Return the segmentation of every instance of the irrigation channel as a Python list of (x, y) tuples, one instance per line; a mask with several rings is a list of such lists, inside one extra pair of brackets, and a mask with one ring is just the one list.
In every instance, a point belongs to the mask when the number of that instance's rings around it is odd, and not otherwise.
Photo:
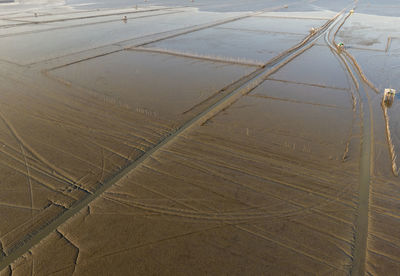
[[(345, 13), (350, 12), (351, 7), (346, 7), (337, 14), (324, 25), (308, 36), (298, 44), (279, 55), (260, 67), (252, 73), (223, 88), (224, 96), (191, 119), (138, 158), (107, 180), (96, 190), (74, 204), (51, 222), (28, 237), (8, 254), (0, 258), (0, 270), (6, 268), (14, 261), (25, 253), (65, 222), (87, 206), (113, 185), (123, 178), (155, 153), (168, 144), (173, 143), (174, 139), (193, 128), (202, 124), (260, 85), (266, 78), (312, 47), (320, 38), (324, 37), (329, 46), (336, 51), (334, 36), (330, 42), (330, 38), (333, 32), (337, 33), (348, 17)], [(365, 270), (365, 260), (368, 229), (368, 213), (370, 172), (372, 164), (371, 160), (372, 148), (372, 117), (367, 91), (360, 85), (362, 77), (349, 57), (336, 53), (345, 65), (354, 82), (354, 89), (359, 93), (362, 103), (363, 134), (362, 147), (362, 157), (360, 167), (360, 181), (359, 200), (355, 236), (355, 244), (353, 253), (354, 261), (351, 271), (352, 275), (362, 275)], [(227, 21), (223, 21), (194, 27), (165, 35), (160, 40), (215, 26)], [(238, 20), (252, 15), (246, 15), (228, 20)], [(148, 44), (142, 41), (137, 47)]]
[(370, 96), (368, 93), (368, 87), (370, 87), (375, 91), (374, 87), (371, 87), (371, 83), (368, 81), (355, 60), (345, 49), (341, 50), (336, 45), (335, 37), (348, 18), (353, 14), (354, 10), (353, 8), (342, 20), (340, 24), (336, 22), (337, 27), (335, 26), (328, 31), (325, 36), (325, 41), (332, 51), (344, 65), (347, 73), (353, 81), (351, 89), (353, 94), (353, 100), (358, 94), (361, 112), (362, 132), (361, 154), (358, 199), (358, 203), (355, 226), (354, 243), (352, 251), (353, 261), (352, 266), (350, 271), (351, 275), (365, 275), (367, 245), (369, 210), (369, 205), (371, 174), (373, 167), (373, 121), (373, 114)]

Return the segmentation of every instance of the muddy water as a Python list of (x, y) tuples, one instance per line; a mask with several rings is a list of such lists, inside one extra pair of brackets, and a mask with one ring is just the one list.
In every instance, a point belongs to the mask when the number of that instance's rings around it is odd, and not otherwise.
[[(366, 272), (376, 275), (395, 274), (400, 270), (396, 259), (399, 243), (396, 237), (398, 234), (396, 229), (400, 223), (394, 211), (399, 198), (399, 179), (396, 172), (398, 166), (397, 155), (399, 144), (398, 134), (399, 128), (397, 121), (399, 117), (398, 96), (390, 106), (382, 105), (383, 92), (385, 88), (393, 88), (398, 90), (399, 83), (395, 75), (397, 74), (398, 58), (396, 54), (396, 46), (391, 46), (397, 44), (398, 28), (399, 22), (396, 17), (390, 17), (360, 14), (350, 18), (339, 35), (342, 39), (347, 41), (348, 51), (353, 55), (365, 76), (370, 82), (373, 89), (368, 87), (364, 88), (368, 97), (368, 105), (373, 118), (371, 128), (373, 132), (371, 139), (373, 144), (370, 189), (370, 205), (368, 215), (368, 230), (366, 262)], [(382, 9), (378, 8), (378, 3), (374, 2), (360, 7), (360, 11), (371, 12), (375, 7), (377, 15), (393, 14), (383, 7), (390, 2), (381, 2)]]
[(400, 86), (400, 81), (398, 77), (400, 70), (400, 55), (395, 54), (393, 51), (386, 53), (383, 51), (379, 52), (373, 51), (350, 49), (349, 51), (356, 57), (358, 62), (363, 70), (367, 78), (374, 84), (377, 89), (381, 92), (386, 88), (395, 88)]
[(350, 17), (343, 28), (337, 36), (350, 48), (361, 48), (369, 50), (374, 50), (387, 51), (390, 43), (389, 37), (393, 37), (395, 41), (397, 36), (399, 38), (400, 32), (398, 28), (399, 20), (397, 17), (389, 17), (374, 15), (368, 15), (355, 13), (354, 15)]
[[(280, 17), (282, 13), (275, 13), (275, 17), (270, 18), (270, 17), (260, 15), (260, 16), (249, 18), (239, 21), (226, 24), (220, 27), (226, 28), (241, 29), (245, 29), (264, 32), (276, 32), (305, 35), (309, 32), (311, 28), (317, 28), (323, 25), (327, 20), (311, 19), (307, 20), (295, 18)], [(306, 15), (309, 13), (305, 13)]]
[[(160, 15), (156, 21), (150, 17), (124, 21), (106, 22), (101, 24), (76, 26), (75, 28), (69, 28), (36, 33), (29, 33), (17, 36), (7, 36), (0, 38), (2, 42), (0, 46), (1, 53), (0, 58), (9, 61), (15, 62), (21, 64), (28, 64), (65, 55), (122, 41), (137, 38), (146, 35), (177, 29), (194, 25), (192, 20), (194, 16), (199, 15), (195, 24), (200, 24), (223, 18), (215, 14), (199, 14), (190, 12), (171, 15)], [(51, 43), (43, 43), (43, 41), (51, 41)], [(224, 16), (228, 17), (231, 15), (227, 14)], [(25, 43), (29, 40), (29, 44)]]
[[(256, 70), (252, 67), (236, 66), (143, 53), (125, 52), (108, 56), (105, 60), (101, 58), (77, 64), (54, 71), (56, 75), (72, 82), (72, 86), (66, 86), (62, 83), (46, 78), (42, 78), (41, 89), (31, 78), (36, 76), (19, 72), (19, 81), (15, 84), (3, 76), (2, 89), (2, 132), (1, 165), (4, 175), (10, 175), (6, 183), (11, 186), (1, 197), (6, 209), (13, 208), (21, 209), (17, 213), (7, 212), (14, 217), (0, 227), (2, 247), (6, 253), (16, 249), (20, 240), (24, 240), (27, 233), (48, 223), (77, 201), (94, 192), (101, 183), (152, 147), (194, 114), (189, 112), (182, 115), (187, 109), (215, 95), (218, 91), (238, 78)], [(159, 74), (158, 83), (152, 80)], [(200, 80), (201, 74), (208, 81)], [(175, 68), (174, 72), (166, 68)], [(196, 89), (192, 87), (197, 82)], [(155, 97), (161, 100), (155, 102)]]
[(318, 86), (307, 84), (303, 84), (292, 82), (288, 80), (273, 80), (274, 76), (271, 76), (269, 81), (267, 81), (262, 84), (251, 93), (252, 96), (268, 97), (282, 100), (290, 102), (301, 102), (317, 106), (323, 106), (344, 109), (348, 109), (352, 107), (352, 102), (350, 101), (349, 92), (345, 89), (337, 89)]
[[(139, 0), (132, 1), (124, 0), (116, 0), (111, 3), (105, 0), (98, 0), (89, 2), (80, 0), (66, 0), (67, 5), (75, 6), (75, 5), (84, 9), (119, 7), (130, 7), (134, 5), (144, 6), (153, 5), (176, 6), (183, 6), (198, 7), (202, 11), (223, 12), (239, 12), (256, 11), (281, 5), (283, 10), (283, 4), (290, 4), (298, 2), (294, 0), (289, 0), (284, 3), (278, 2), (271, 0), (262, 1), (258, 0), (247, 1), (244, 3), (238, 0), (230, 1), (225, 0), (216, 2), (211, 0), (201, 1), (197, 1), (175, 0), (171, 1), (159, 0), (154, 0), (146, 2)], [(83, 6), (79, 6), (81, 4), (87, 4)]]
[[(396, 152), (399, 144), (398, 99), (385, 112), (381, 105), (382, 89), (388, 86), (397, 87), (398, 81), (387, 72), (397, 74), (399, 45), (394, 19), (378, 18), (373, 25), (364, 22), (374, 19), (356, 15), (348, 20), (338, 38), (344, 40), (348, 52), (354, 56), (365, 74), (378, 89), (378, 95), (359, 79), (360, 90), (356, 91), (348, 72), (322, 40), (272, 75), (253, 90), (200, 126), (193, 126), (157, 152), (73, 217), (58, 227), (39, 244), (0, 273), (28, 274), (73, 273), (84, 275), (107, 272), (119, 274), (188, 274), (198, 270), (203, 274), (326, 274), (349, 275), (354, 261), (354, 237), (358, 235), (355, 223), (359, 215), (360, 159), (365, 141), (371, 141), (370, 202), (365, 218), (368, 222), (366, 270), (372, 274), (390, 275), (397, 273), (398, 237), (399, 220), (396, 213), (399, 197), (399, 180), (393, 173), (387, 130), (389, 124), (391, 142)], [(65, 29), (0, 38), (4, 42), (0, 57), (14, 63), (26, 64), (40, 62), (35, 66), (16, 66), (0, 61), (0, 141), (0, 174), (7, 177), (2, 184), (0, 216), (6, 223), (0, 224), (0, 256), (7, 254), (26, 240), (26, 234), (48, 223), (76, 202), (95, 192), (99, 185), (170, 135), (178, 127), (220, 98), (230, 88), (223, 88), (259, 68), (238, 64), (250, 60), (265, 62), (301, 40), (310, 27), (324, 22), (323, 17), (333, 12), (314, 12), (319, 9), (339, 10), (352, 1), (331, 2), (322, 0), (304, 5), (291, 5), (276, 14), (269, 14), (178, 36), (147, 45), (148, 51), (113, 47), (119, 51), (112, 55), (97, 48), (90, 59), (67, 65), (81, 56), (75, 52), (158, 32), (212, 21), (234, 15), (229, 13), (206, 13), (187, 10), (177, 15), (164, 15), (121, 22), (101, 22), (102, 18), (79, 20), (82, 24), (100, 23), (71, 28), (70, 23), (54, 22), (45, 27), (66, 27)], [(218, 2), (195, 3), (200, 9), (229, 10), (250, 10), (284, 3), (254, 1), (252, 5), (241, 2)], [(66, 54), (73, 56), (53, 61), (51, 66), (40, 61)], [(315, 18), (300, 20), (298, 10), (315, 10), (303, 16)], [(278, 18), (283, 10), (295, 18)], [(364, 114), (371, 114), (372, 124), (363, 120)], [(44, 26), (38, 25), (25, 30), (39, 30)], [(41, 70), (57, 67), (46, 75)], [(370, 127), (373, 135), (365, 137), (367, 131)], [(64, 15), (48, 17), (63, 20)], [(164, 48), (174, 53), (160, 53)]]
[(251, 26), (249, 31), (244, 24), (243, 27), (247, 29), (240, 30), (224, 28), (229, 24), (225, 24), (217, 28), (212, 28), (186, 35), (150, 44), (146, 46), (148, 48), (163, 49), (180, 53), (199, 55), (212, 58), (214, 57), (228, 60), (258, 63), (265, 63), (273, 57), (287, 49), (298, 42), (302, 40), (303, 36), (274, 33), (261, 33), (256, 31), (252, 31)]
[[(173, 13), (169, 10), (165, 10), (165, 8), (153, 8), (155, 9), (141, 10), (129, 10), (124, 13), (120, 10), (113, 11), (106, 15), (102, 16), (93, 12), (87, 13), (78, 12), (68, 13), (62, 13), (62, 15), (48, 15), (44, 14), (37, 17), (29, 16), (23, 17), (17, 16), (14, 18), (8, 18), (3, 21), (8, 22), (7, 28), (1, 28), (1, 36), (14, 36), (21, 33), (36, 32), (45, 30), (60, 29), (64, 29), (70, 27), (80, 27), (86, 25), (102, 23), (108, 23), (114, 21), (122, 21), (125, 15), (129, 21), (129, 19), (140, 18), (144, 18), (159, 15)], [(71, 18), (70, 19), (71, 14), (76, 16)], [(173, 11), (176, 13), (179, 11)], [(36, 24), (29, 24), (34, 23)]]
[(306, 83), (343, 89), (349, 89), (350, 85), (345, 72), (336, 58), (328, 47), (315, 46), (299, 58), (295, 60), (290, 64), (273, 76), (273, 78), (278, 79), (290, 80), (295, 82)]
[[(159, 272), (159, 267), (165, 266), (173, 273), (186, 273), (194, 270), (212, 274), (238, 271), (249, 264), (250, 271), (256, 274), (267, 272), (274, 274), (284, 271), (296, 271), (300, 273), (327, 273), (346, 274), (350, 262), (352, 232), (356, 204), (354, 200), (357, 187), (357, 154), (347, 162), (326, 155), (342, 151), (341, 139), (345, 139), (347, 133), (340, 130), (347, 124), (345, 113), (339, 119), (335, 110), (324, 107), (276, 100), (255, 98), (251, 93), (201, 126), (178, 138), (174, 143), (155, 154), (127, 177), (67, 223), (59, 228), (59, 233), (53, 233), (27, 258), (35, 260), (42, 257), (43, 265), (36, 271), (75, 270), (77, 274), (109, 270), (122, 272), (128, 269), (138, 274)], [(62, 265), (50, 264), (49, 254), (56, 248), (62, 248), (65, 253), (52, 259), (62, 258)], [(22, 262), (12, 267), (17, 271), (29, 272), (31, 268)], [(268, 79), (258, 93), (274, 90)], [(197, 260), (209, 260), (211, 255), (214, 261), (205, 265)], [(330, 125), (323, 128), (318, 121), (329, 121)], [(109, 235), (114, 236), (113, 243), (106, 241)], [(336, 130), (335, 134), (329, 131), (329, 127)], [(79, 253), (78, 262), (75, 255), (78, 249)], [(336, 143), (329, 139), (336, 137)]]
[[(122, 15), (132, 15), (154, 11), (159, 11), (165, 9), (165, 7), (159, 7), (155, 6), (151, 8), (131, 8), (121, 9), (99, 10), (99, 9), (87, 11), (67, 11), (46, 13), (36, 12), (37, 13), (32, 12), (30, 16), (25, 15), (25, 16), (18, 14), (5, 17), (8, 19), (24, 21), (38, 23), (47, 23), (61, 21), (73, 21), (77, 20), (82, 19), (86, 20), (92, 18), (100, 18), (107, 19), (111, 18), (115, 15), (119, 15), (121, 19)], [(82, 23), (86, 23), (88, 21), (81, 21)]]
[[(212, 274), (236, 271), (250, 262), (253, 273), (290, 271), (345, 274), (351, 261), (352, 231), (356, 205), (354, 200), (357, 185), (358, 155), (355, 147), (350, 158), (342, 162), (352, 123), (353, 108), (345, 87), (326, 88), (305, 80), (304, 87), (310, 86), (311, 93), (331, 93), (336, 105), (329, 105), (317, 96), (309, 104), (306, 93), (307, 89), (299, 90), (283, 81), (300, 68), (292, 67), (280, 74), (283, 87), (276, 86), (276, 80), (267, 80), (255, 90), (201, 126), (192, 129), (158, 152), (79, 214), (48, 236), (28, 259), (42, 263), (34, 269), (38, 274), (60, 270), (85, 274), (97, 271), (133, 271), (138, 274), (157, 273), (160, 266), (167, 266), (172, 273), (187, 273), (194, 269)], [(75, 64), (51, 71), (50, 74), (69, 80), (73, 88), (78, 84), (102, 94), (112, 93), (121, 95), (121, 104), (135, 105), (129, 97), (134, 82), (146, 80), (146, 75), (156, 75), (159, 66), (182, 67), (181, 75), (188, 70), (212, 70), (220, 75), (244, 74), (248, 67), (192, 60), (188, 67), (187, 58), (131, 51), (124, 51)], [(170, 91), (172, 108), (179, 99), (174, 93), (179, 87), (163, 90), (149, 79), (142, 91), (154, 91), (159, 98)], [(20, 273), (29, 273), (31, 269), (26, 262), (17, 261), (11, 268)], [(217, 262), (205, 265), (197, 260), (207, 260), (211, 254)], [(174, 77), (174, 71), (164, 69), (168, 74), (164, 86)], [(183, 78), (193, 84), (194, 71)], [(50, 254), (61, 247), (63, 253), (57, 256)], [(132, 64), (140, 65), (140, 69), (130, 70)], [(48, 260), (63, 259), (48, 266)], [(346, 83), (347, 79), (337, 77), (339, 83)], [(103, 79), (115, 71), (113, 79)], [(321, 60), (320, 70), (327, 63)], [(114, 237), (112, 244), (108, 239), (109, 235)], [(112, 266), (102, 260), (112, 260)], [(117, 64), (125, 69), (120, 73)], [(226, 257), (226, 253), (237, 257)], [(101, 81), (96, 85), (96, 77)], [(153, 99), (150, 103), (157, 106)], [(141, 260), (138, 267), (136, 260)], [(146, 258), (150, 254), (152, 259)]]
[(103, 95), (105, 99), (109, 98), (129, 109), (144, 113), (151, 117), (159, 117), (173, 121), (182, 121), (188, 118), (180, 117), (194, 106), (206, 100), (216, 94), (220, 88), (227, 86), (235, 80), (256, 70), (256, 68), (248, 66), (230, 65), (160, 54), (130, 51), (121, 52), (78, 63), (54, 70), (50, 74), (76, 85), (89, 89)]

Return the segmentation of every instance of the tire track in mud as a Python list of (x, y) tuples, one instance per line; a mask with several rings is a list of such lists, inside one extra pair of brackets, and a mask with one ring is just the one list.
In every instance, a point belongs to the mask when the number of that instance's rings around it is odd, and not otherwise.
[[(47, 160), (26, 143), (24, 139), (19, 135), (17, 131), (12, 124), (2, 112), (0, 112), (0, 118), (4, 123), (7, 127), (11, 134), (16, 140), (20, 145), (21, 149), (21, 153), (26, 157), (25, 151), (24, 149), (43, 164), (54, 171), (59, 179), (60, 178), (71, 185), (86, 192), (90, 192), (81, 187), (77, 185), (77, 180), (71, 175), (66, 172), (61, 168), (54, 166), (51, 162)], [(29, 169), (27, 175), (29, 178)]]
[[(225, 93), (223, 97), (213, 104), (185, 123), (179, 128), (161, 141), (127, 166), (123, 168), (115, 175), (105, 180), (103, 184), (93, 193), (88, 194), (85, 198), (80, 201), (76, 202), (68, 209), (64, 209), (63, 213), (37, 231), (20, 246), (11, 251), (9, 254), (0, 260), (0, 271), (6, 268), (14, 261), (30, 250), (30, 249), (55, 230), (62, 224), (86, 207), (94, 200), (101, 196), (105, 191), (126, 176), (155, 153), (168, 144), (172, 142), (180, 135), (193, 128), (203, 124), (244, 96), (257, 87), (271, 75), (300, 55), (312, 47), (319, 38), (325, 34), (340, 17), (344, 13), (345, 8), (334, 17), (319, 28), (316, 32), (311, 34), (298, 44), (277, 56), (260, 68), (246, 77), (242, 78), (223, 89)], [(218, 25), (223, 23), (215, 23), (200, 27), (202, 29)], [(190, 30), (183, 33), (184, 34), (194, 30)], [(170, 37), (178, 36), (176, 33)], [(233, 20), (239, 20), (243, 17)]]
[[(322, 207), (334, 202), (347, 205), (338, 200), (345, 194), (350, 191), (350, 185), (346, 186), (337, 194), (326, 198), (323, 194), (314, 194), (324, 199), (323, 203), (310, 206), (303, 205), (294, 201), (260, 189), (248, 185), (244, 185), (233, 178), (227, 177), (216, 170), (208, 168), (198, 164), (190, 166), (188, 160), (193, 159), (195, 163), (202, 162), (221, 168), (239, 170), (240, 168), (231, 166), (225, 163), (212, 158), (206, 161), (201, 158), (192, 155), (179, 153), (179, 152), (161, 149), (162, 152), (170, 153), (175, 157), (180, 156), (184, 159), (179, 161), (174, 157), (174, 163), (177, 163), (181, 166), (186, 166), (192, 169), (199, 170), (206, 174), (212, 173), (216, 176), (235, 184), (246, 188), (272, 197), (283, 201), (297, 208), (296, 210), (266, 212), (263, 206), (250, 206), (244, 210), (252, 212), (246, 212), (247, 216), (241, 212), (240, 220), (249, 220), (261, 218), (274, 218), (275, 221), (295, 216), (297, 217), (306, 215), (310, 212), (320, 213), (316, 208)], [(129, 206), (134, 207), (147, 211), (151, 211), (155, 214), (165, 214), (171, 216), (190, 219), (211, 220), (221, 221), (234, 219), (238, 212), (222, 212), (224, 213), (206, 212), (198, 213), (194, 216), (190, 215), (184, 210), (167, 208), (170, 212), (167, 214), (162, 206), (145, 204), (137, 202), (134, 199), (127, 202), (136, 206)], [(190, 179), (180, 176), (173, 175), (163, 170), (151, 169), (156, 172), (162, 174), (188, 182), (192, 185), (228, 199), (225, 195), (207, 188), (199, 182), (195, 182)], [(241, 173), (262, 179), (274, 185), (281, 186), (288, 186), (286, 188), (300, 190), (286, 182), (278, 181), (268, 177), (262, 176), (256, 173), (241, 170)], [(312, 192), (309, 190), (299, 189), (305, 192)], [(337, 220), (337, 217), (327, 216)], [(150, 168), (143, 164), (142, 167)], [(108, 191), (106, 195), (111, 195)], [(348, 221), (344, 223), (350, 224)], [(263, 210), (258, 212), (256, 210)], [(248, 205), (244, 202), (241, 203)], [(134, 204), (139, 203), (139, 205)]]
[(371, 88), (375, 92), (377, 92), (375, 87), (364, 75), (355, 58), (348, 53), (345, 49), (341, 50), (336, 48), (335, 38), (341, 28), (352, 14), (351, 10), (336, 30), (330, 42), (330, 32), (324, 39), (334, 54), (336, 54), (346, 67), (346, 73), (350, 75), (354, 83), (353, 83), (360, 99), (359, 103), (361, 111), (362, 134), (359, 183), (357, 215), (355, 223), (354, 242), (354, 246), (352, 250), (353, 263), (349, 273), (354, 276), (365, 275), (366, 260), (369, 219), (369, 204), (371, 177), (373, 166), (373, 148), (374, 144), (373, 139), (373, 114), (371, 100), (364, 84)]

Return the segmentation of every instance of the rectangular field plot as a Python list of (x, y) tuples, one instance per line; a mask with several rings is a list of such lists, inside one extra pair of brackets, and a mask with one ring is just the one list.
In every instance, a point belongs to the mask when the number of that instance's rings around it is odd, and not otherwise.
[(306, 10), (308, 11), (304, 11), (298, 12), (300, 11), (285, 12), (281, 11), (277, 12), (265, 12), (259, 15), (257, 15), (258, 17), (277, 18), (282, 18), (295, 19), (297, 18), (301, 19), (322, 20), (328, 20), (334, 17), (336, 14), (335, 12), (327, 10), (323, 11), (319, 10), (318, 11), (314, 11)]
[(400, 73), (400, 53), (399, 55), (373, 51), (353, 49), (349, 49), (349, 53), (353, 55), (365, 75), (374, 85), (379, 91), (383, 92), (384, 89), (389, 87), (397, 89), (399, 92), (400, 84), (400, 80), (398, 77)]
[[(145, 36), (187, 27), (194, 25), (193, 17), (197, 25), (222, 18), (216, 13), (208, 13), (188, 12), (186, 13), (179, 13), (160, 15), (152, 17), (140, 18), (124, 21), (107, 22), (100, 24), (91, 24), (79, 26), (80, 27), (53, 30), (45, 32), (32, 33), (28, 33), (18, 36), (10, 36), (0, 37), (0, 59), (25, 65), (70, 54), (95, 48)], [(53, 25), (59, 27), (64, 25), (58, 22)], [(228, 13), (222, 17), (231, 15)], [(67, 23), (71, 24), (72, 21)]]
[(26, 16), (21, 16), (17, 15), (8, 17), (8, 18), (18, 20), (23, 20), (37, 23), (44, 22), (72, 20), (78, 20), (84, 18), (92, 18), (96, 17), (99, 18), (103, 17), (103, 19), (119, 14), (122, 16), (127, 15), (138, 14), (165, 9), (164, 7), (153, 7), (155, 8), (139, 9), (132, 8), (130, 9), (118, 9), (100, 10), (96, 10), (76, 12), (67, 12), (55, 14), (51, 13), (42, 13), (38, 12), (35, 17), (35, 15), (33, 12), (30, 16), (24, 15)]
[(358, 14), (356, 13), (346, 21), (346, 23), (338, 34), (338, 38), (346, 45), (350, 48), (360, 48), (364, 49), (385, 51), (387, 44), (388, 37), (400, 37), (400, 31), (398, 27), (400, 23), (399, 17), (386, 17), (375, 15)]
[(303, 54), (295, 59), (286, 66), (271, 76), (274, 79), (317, 85), (326, 87), (330, 87), (342, 89), (346, 89), (350, 87), (350, 80), (346, 74), (346, 68), (340, 64), (340, 63), (328, 47), (314, 46)]
[(285, 101), (293, 102), (337, 108), (346, 109), (352, 108), (353, 102), (349, 91), (338, 89), (320, 87), (305, 84), (293, 83), (289, 81), (279, 81), (270, 79), (264, 82), (250, 93), (250, 96), (270, 98), (273, 99), (279, 99)]
[[(256, 143), (263, 148), (268, 148), (268, 151), (277, 154), (286, 154), (294, 158), (305, 158), (309, 160), (316, 160), (341, 159), (346, 146), (349, 131), (352, 127), (352, 122), (348, 118), (352, 118), (352, 109), (341, 110), (324, 106), (319, 106), (280, 100), (247, 96), (238, 102), (229, 109), (224, 112), (224, 116), (219, 116), (209, 121), (209, 127), (215, 130), (220, 129), (218, 132), (224, 132), (233, 139), (247, 139), (248, 144)], [(231, 126), (234, 121), (234, 127)]]
[(272, 32), (296, 34), (300, 34), (307, 35), (311, 28), (317, 28), (323, 25), (328, 20), (312, 19), (289, 18), (283, 17), (266, 17), (259, 16), (255, 17), (252, 17), (237, 21), (225, 24), (220, 27), (225, 28), (244, 30), (251, 30), (263, 32)]
[[(205, 124), (192, 130), (161, 150), (117, 185), (113, 186), (100, 198), (90, 204), (90, 213), (81, 212), (67, 225), (62, 226), (60, 231), (74, 238), (73, 242), (85, 253), (95, 257), (93, 261), (81, 262), (76, 265), (76, 271), (81, 272), (105, 269), (104, 262), (99, 265), (96, 258), (102, 256), (102, 250), (119, 253), (115, 257), (133, 267), (131, 260), (144, 259), (150, 254), (159, 256), (158, 262), (170, 266), (170, 261), (162, 257), (167, 252), (173, 251), (175, 255), (188, 254), (195, 260), (207, 258), (204, 254), (211, 255), (214, 261), (206, 267), (213, 274), (220, 274), (221, 267), (232, 269), (232, 262), (226, 262), (234, 247), (235, 252), (249, 252), (233, 261), (236, 267), (227, 274), (233, 274), (241, 268), (243, 259), (249, 256), (255, 259), (251, 268), (255, 275), (264, 274), (266, 265), (271, 275), (280, 274), (283, 268), (288, 271), (319, 271), (322, 275), (333, 267), (344, 271), (350, 259), (353, 223), (356, 210), (354, 200), (358, 174), (351, 170), (352, 164), (330, 159), (324, 149), (317, 154), (316, 143), (326, 150), (325, 140), (332, 132), (308, 137), (293, 143), (300, 121), (307, 130), (320, 127), (324, 119), (338, 120), (333, 112), (325, 113), (321, 108), (282, 103), (282, 104), (245, 97), (217, 115)], [(185, 262), (176, 266), (182, 271), (200, 270), (203, 263), (196, 261), (189, 265)], [(279, 121), (281, 133), (290, 133), (271, 140), (271, 127)], [(214, 251), (215, 243), (234, 244), (229, 250)], [(60, 259), (73, 264), (73, 259), (66, 252)], [(43, 242), (33, 255), (47, 252)], [(225, 229), (219, 225), (239, 224), (240, 228)], [(143, 243), (152, 250), (136, 250)], [(335, 135), (338, 140), (343, 133), (339, 130)], [(168, 244), (168, 237), (179, 237)], [(115, 238), (111, 244), (107, 238), (111, 235)], [(120, 250), (122, 245), (134, 250)], [(54, 241), (48, 241), (47, 245), (53, 248)], [(285, 257), (273, 259), (272, 254)], [(146, 266), (153, 268), (158, 266), (152, 263)], [(209, 227), (213, 233), (203, 231)], [(246, 233), (256, 233), (254, 238)], [(127, 223), (128, 219), (139, 223)], [(340, 114), (340, 120), (347, 117)], [(220, 257), (226, 253), (227, 258)]]
[(197, 55), (212, 58), (241, 61), (251, 63), (258, 64), (266, 62), (278, 54), (290, 48), (301, 41), (303, 37), (298, 35), (293, 35), (274, 33), (244, 32), (236, 30), (216, 28), (212, 28), (203, 30), (165, 40), (147, 45), (146, 48), (152, 48), (180, 53)]
[(99, 16), (100, 17), (85, 18), (73, 20), (63, 20), (63, 19), (51, 21), (50, 19), (47, 23), (47, 17), (42, 18), (43, 23), (35, 23), (12, 21), (8, 21), (8, 25), (9, 24), (14, 26), (11, 28), (0, 28), (0, 37), (14, 36), (31, 35), (37, 33), (56, 30), (59, 31), (63, 31), (64, 29), (75, 28), (79, 28), (91, 25), (97, 25), (101, 27), (108, 23), (117, 22), (127, 23), (127, 21), (123, 21), (124, 16), (126, 16), (128, 20), (133, 20), (141, 18), (147, 18), (154, 17), (162, 15), (173, 14), (180, 12), (181, 11), (164, 11), (157, 11), (142, 13), (129, 13), (125, 15)]
[(254, 67), (223, 64), (180, 57), (143, 52), (125, 51), (78, 63), (55, 70), (51, 74), (75, 84), (97, 92), (118, 102), (122, 103), (128, 108), (135, 110), (146, 110), (153, 116), (158, 116), (175, 120), (183, 113), (206, 100), (228, 84), (255, 70)]
[(9, 252), (30, 233), (47, 224), (73, 204), (97, 190), (102, 183), (106, 182), (126, 166), (174, 132), (177, 128), (203, 110), (216, 98), (220, 97), (220, 90), (240, 78), (254, 71), (254, 67), (208, 62), (172, 56), (130, 51), (122, 51), (60, 68), (50, 72), (54, 76), (70, 82), (72, 86), (66, 86), (44, 76), (40, 81), (40, 90), (37, 83), (26, 86), (23, 79), (16, 83), (5, 78), (1, 82), (2, 98), (7, 104), (0, 103), (0, 173), (6, 177), (0, 184), (0, 188), (3, 192), (0, 196), (0, 212), (7, 212), (3, 217), (9, 223), (0, 225), (0, 237), (4, 251)]

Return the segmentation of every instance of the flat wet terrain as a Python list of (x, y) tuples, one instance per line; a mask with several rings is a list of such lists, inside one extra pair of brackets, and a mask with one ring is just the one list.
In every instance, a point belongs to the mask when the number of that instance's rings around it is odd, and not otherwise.
[[(400, 271), (400, 251), (398, 203), (400, 199), (399, 161), (397, 155), (400, 150), (400, 84), (397, 76), (400, 70), (400, 19), (394, 11), (399, 5), (393, 1), (259, 1), (129, 1), (33, 1), (0, 4), (0, 222), (0, 275), (253, 275), (397, 275)], [(383, 101), (384, 88), (397, 89), (392, 101)]]

